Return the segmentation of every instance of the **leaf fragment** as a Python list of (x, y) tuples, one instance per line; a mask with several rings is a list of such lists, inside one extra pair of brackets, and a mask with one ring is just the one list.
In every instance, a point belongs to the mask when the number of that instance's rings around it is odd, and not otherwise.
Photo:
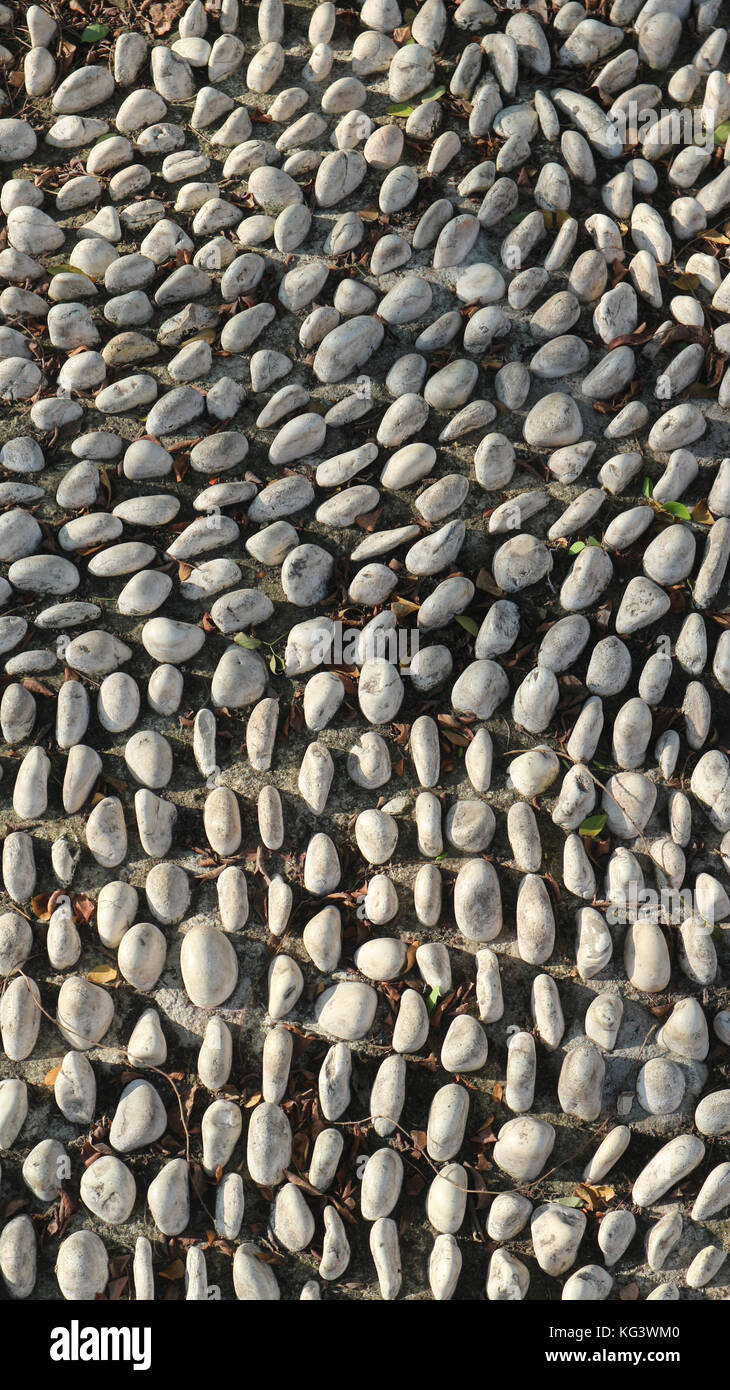
[(406, 617), (419, 610), (420, 605), (409, 600), (396, 597), (390, 604), (390, 611), (398, 618)]
[(102, 23), (91, 23), (85, 27), (81, 35), (81, 42), (88, 44), (93, 44), (106, 38), (110, 32), (109, 25)]
[(50, 265), (46, 268), (49, 275), (54, 276), (60, 274), (73, 274), (91, 280), (91, 277), (81, 270), (69, 263), (60, 263)]
[(588, 817), (579, 825), (578, 833), (582, 836), (589, 838), (596, 836), (603, 830), (607, 820), (607, 813), (600, 813)]
[(698, 289), (700, 285), (700, 279), (699, 275), (693, 272), (684, 272), (671, 282), (673, 287), (683, 291), (694, 291)]
[(431, 1015), (436, 1007), (442, 992), (440, 986), (434, 986), (433, 988), (426, 997), (426, 1005), (429, 1015)]
[(615, 1190), (609, 1186), (597, 1186), (582, 1182), (576, 1186), (574, 1194), (577, 1197), (593, 1211), (602, 1210), (608, 1201), (615, 1197)]
[(684, 504), (673, 501), (670, 501), (660, 504), (662, 511), (683, 520), (691, 520), (691, 514), (689, 510)]
[(446, 92), (446, 86), (436, 86), (422, 93), (420, 97), (420, 105), (430, 101), (438, 101)]
[(111, 966), (107, 966), (88, 972), (86, 976), (87, 980), (93, 984), (100, 985), (110, 984), (117, 979), (117, 971), (115, 967)]

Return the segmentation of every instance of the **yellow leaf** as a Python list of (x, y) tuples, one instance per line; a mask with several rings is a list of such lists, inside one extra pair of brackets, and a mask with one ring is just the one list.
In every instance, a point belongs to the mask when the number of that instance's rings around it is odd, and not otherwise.
[(374, 208), (370, 209), (360, 210), (358, 214), (362, 221), (369, 223), (375, 222), (379, 219), (380, 215), (379, 211)]
[(102, 985), (111, 983), (117, 979), (117, 972), (116, 968), (112, 966), (108, 966), (89, 972), (86, 977), (91, 983), (98, 985)]
[(418, 942), (411, 942), (408, 947), (406, 955), (406, 958), (402, 974), (408, 973), (412, 968), (415, 962), (418, 946)]
[(251, 1109), (258, 1105), (262, 1100), (262, 1093), (256, 1093), (246, 1101), (244, 1105), (244, 1109)]
[(175, 1281), (183, 1278), (185, 1271), (185, 1267), (181, 1259), (176, 1259), (164, 1269), (160, 1271), (160, 1277), (171, 1281)]
[(699, 524), (710, 526), (714, 524), (714, 518), (708, 507), (706, 500), (701, 500), (694, 508), (691, 514), (692, 520)]
[(202, 340), (212, 345), (215, 340), (216, 334), (216, 329), (212, 327), (203, 328), (197, 333), (181, 344), (181, 348), (197, 341)]
[(499, 587), (490, 572), (483, 568), (479, 570), (476, 581), (476, 587), (489, 593), (495, 597), (500, 597), (503, 592)]
[(45, 1075), (43, 1085), (50, 1088), (54, 1086), (56, 1080), (61, 1070), (61, 1066), (60, 1064), (53, 1068)]
[(405, 617), (419, 610), (420, 605), (407, 600), (396, 597), (389, 607), (396, 617)]
[(574, 1191), (576, 1196), (589, 1205), (592, 1210), (596, 1210), (601, 1203), (605, 1203), (609, 1201), (615, 1196), (615, 1192), (613, 1188), (609, 1186), (596, 1186), (585, 1183), (579, 1183)]
[(692, 291), (697, 289), (701, 283), (698, 275), (694, 273), (682, 273), (678, 278), (672, 281), (672, 285), (676, 288), (682, 291)]

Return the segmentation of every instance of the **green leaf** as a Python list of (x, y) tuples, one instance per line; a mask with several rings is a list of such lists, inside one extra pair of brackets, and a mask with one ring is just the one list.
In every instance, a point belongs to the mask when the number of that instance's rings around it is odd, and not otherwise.
[(725, 143), (730, 135), (730, 121), (726, 121), (715, 128), (714, 135), (714, 142), (716, 146)]
[(579, 834), (586, 837), (593, 837), (599, 834), (603, 829), (607, 820), (607, 813), (600, 813), (589, 817), (579, 826)]
[(98, 23), (93, 23), (86, 26), (81, 35), (81, 42), (91, 44), (106, 38), (110, 32), (108, 24)]
[(238, 645), (245, 649), (254, 650), (261, 646), (261, 640), (242, 632), (234, 636), (233, 641)]
[(643, 481), (642, 490), (642, 495), (647, 498), (651, 498), (653, 494), (653, 483), (650, 477), (646, 476)]
[[(414, 104), (407, 103), (397, 104), (387, 109), (387, 114), (390, 115), (403, 118), (412, 115), (416, 108)], [(446, 92), (445, 86), (437, 86), (421, 94), (416, 105), (423, 104), (429, 101), (438, 101)]]
[(586, 547), (586, 543), (582, 541), (576, 541), (569, 547), (568, 552), (569, 554), (574, 555), (578, 554)]
[(283, 658), (273, 653), (269, 660), (269, 667), (273, 674), (279, 674), (283, 672), (285, 668), (285, 662)]
[(70, 264), (66, 263), (60, 263), (46, 267), (48, 274), (52, 276), (63, 273), (73, 274), (81, 276), (84, 278), (91, 279), (86, 273)]
[(601, 542), (596, 538), (592, 536), (589, 536), (587, 543), (588, 546), (601, 547)]
[(446, 86), (437, 86), (421, 94), (420, 103), (423, 104), (429, 101), (437, 101), (446, 93)]
[(441, 995), (441, 989), (439, 986), (435, 986), (429, 993), (426, 999), (426, 1005), (429, 1016), (432, 1014), (436, 1006)]
[(597, 759), (593, 759), (592, 766), (600, 770), (604, 771), (608, 770), (608, 766)]
[(556, 1204), (572, 1208), (579, 1208), (583, 1206), (583, 1200), (578, 1197), (566, 1197), (557, 1199)]
[(660, 504), (661, 510), (686, 521), (691, 519), (691, 514), (689, 510), (685, 505), (678, 502), (668, 502)]
[(466, 631), (475, 636), (478, 634), (479, 629), (478, 625), (474, 619), (463, 615), (457, 615), (456, 620)]

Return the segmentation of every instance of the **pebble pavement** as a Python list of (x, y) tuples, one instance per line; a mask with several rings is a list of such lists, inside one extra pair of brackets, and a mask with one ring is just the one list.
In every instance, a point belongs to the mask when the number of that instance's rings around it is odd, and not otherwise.
[(689, 1300), (730, 1298), (730, 747), (730, 459), (723, 457), (730, 413), (730, 95), (727, 5), (716, 0), (599, 0), (598, 5), (366, 0), (361, 7), (230, 0), (0, 5), (0, 576), (2, 891), (0, 940), (0, 1298)]

